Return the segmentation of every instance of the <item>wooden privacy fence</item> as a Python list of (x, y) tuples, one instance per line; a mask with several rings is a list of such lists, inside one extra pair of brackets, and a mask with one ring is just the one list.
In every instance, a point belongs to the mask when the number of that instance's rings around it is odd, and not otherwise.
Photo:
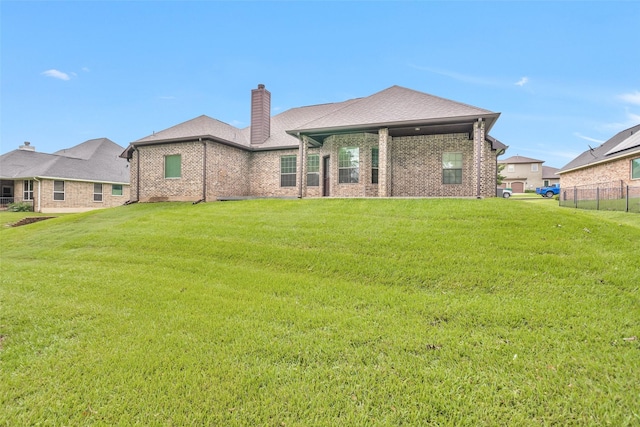
[(623, 211), (640, 213), (640, 186), (630, 186), (622, 181), (615, 181), (613, 182), (571, 187), (562, 189), (560, 195), (560, 206), (584, 209), (605, 210)]

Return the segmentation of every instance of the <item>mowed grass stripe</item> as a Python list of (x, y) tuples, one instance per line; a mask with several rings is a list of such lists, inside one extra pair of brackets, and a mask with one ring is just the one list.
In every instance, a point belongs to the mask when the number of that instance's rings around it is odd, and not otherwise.
[(4, 409), (0, 424), (308, 425), (489, 424), (634, 424), (637, 420), (639, 342), (627, 339), (640, 335), (638, 246), (640, 221), (628, 214), (574, 211), (555, 206), (503, 200), (261, 200), (229, 203), (137, 205), (58, 218), (20, 228), (2, 230), (0, 394)]

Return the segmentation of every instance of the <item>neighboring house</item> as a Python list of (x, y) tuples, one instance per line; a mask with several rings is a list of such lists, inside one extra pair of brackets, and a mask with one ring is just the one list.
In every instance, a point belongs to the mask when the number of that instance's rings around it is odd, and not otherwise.
[(542, 165), (545, 161), (516, 155), (503, 160), (498, 160), (498, 164), (505, 164), (504, 169), (499, 173), (505, 177), (501, 186), (503, 188), (512, 188), (514, 193), (523, 193), (527, 190), (535, 190), (535, 188), (553, 184), (559, 182), (559, 177), (554, 175), (556, 168), (547, 167)]
[(270, 117), (270, 92), (260, 85), (251, 94), (251, 126), (239, 129), (204, 115), (133, 142), (121, 155), (131, 163), (131, 201), (210, 201), (228, 198), (259, 197), (385, 197), (396, 196), (419, 197), (493, 197), (496, 193), (496, 159), (507, 147), (487, 134), (500, 114), (397, 86), (392, 87), (367, 97), (333, 103), (294, 108)]
[(574, 187), (607, 183), (617, 183), (621, 185), (640, 186), (640, 123), (617, 134), (597, 148), (587, 150), (567, 164), (558, 172), (561, 179), (561, 187), (565, 189)]
[(4, 207), (11, 202), (24, 202), (31, 203), (35, 212), (77, 212), (121, 205), (129, 200), (129, 179), (130, 175), (127, 161), (119, 157), (124, 148), (105, 138), (100, 138), (87, 141), (71, 148), (58, 151), (53, 154), (39, 153), (27, 142), (17, 149), (0, 156), (0, 175), (2, 194), (0, 204)]

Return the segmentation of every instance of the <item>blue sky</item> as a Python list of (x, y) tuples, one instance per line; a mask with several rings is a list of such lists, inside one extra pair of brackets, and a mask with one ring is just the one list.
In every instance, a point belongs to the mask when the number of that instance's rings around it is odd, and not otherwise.
[(262, 82), (272, 94), (272, 114), (291, 108), (367, 96), (395, 84), (502, 113), (490, 134), (510, 146), (503, 158), (517, 154), (547, 161), (544, 165), (562, 167), (578, 154), (640, 121), (640, 2), (516, 1), (327, 2), (109, 1), (1, 1), (0, 6), (1, 32), (0, 153), (9, 152), (28, 140), (41, 152), (51, 152), (104, 136), (124, 147), (132, 141), (203, 114), (242, 128), (249, 124), (250, 91)]

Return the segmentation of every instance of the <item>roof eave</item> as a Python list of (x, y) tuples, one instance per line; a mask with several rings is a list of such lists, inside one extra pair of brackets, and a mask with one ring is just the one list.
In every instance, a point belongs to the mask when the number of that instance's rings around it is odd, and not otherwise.
[(569, 169), (561, 169), (555, 173), (559, 175), (565, 173), (574, 171), (605, 163), (632, 155), (636, 154), (640, 154), (640, 147), (634, 147), (634, 150), (624, 153), (618, 153), (617, 155), (607, 158), (598, 160), (594, 162), (581, 165), (573, 167)]
[(414, 126), (425, 126), (442, 124), (463, 123), (467, 123), (471, 124), (479, 118), (485, 119), (488, 122), (484, 132), (488, 133), (493, 126), (501, 113), (489, 113), (483, 114), (442, 118), (414, 120), (387, 122), (370, 123), (319, 128), (298, 128), (285, 131), (288, 134), (294, 136), (309, 134), (320, 134), (343, 133), (347, 131), (360, 131), (377, 130), (381, 128), (411, 127)]

